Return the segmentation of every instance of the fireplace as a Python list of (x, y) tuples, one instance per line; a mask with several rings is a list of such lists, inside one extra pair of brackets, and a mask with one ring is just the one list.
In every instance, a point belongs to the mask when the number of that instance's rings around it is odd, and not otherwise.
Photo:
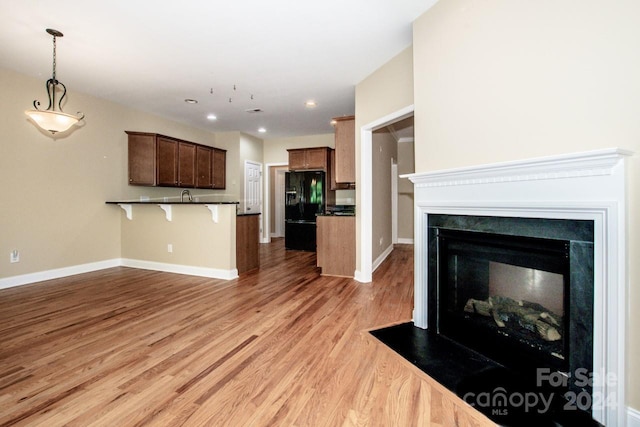
[(438, 285), (430, 287), (429, 303), (430, 323), (437, 333), (485, 356), (514, 371), (523, 372), (547, 369), (566, 375), (568, 389), (591, 396), (592, 389), (570, 373), (580, 371), (593, 372), (593, 221), (458, 215), (440, 215), (429, 215), (429, 282)]
[[(587, 152), (407, 175), (414, 185), (415, 220), (414, 253), (415, 261), (413, 324), (438, 337), (460, 343), (462, 348), (471, 348), (473, 354), (485, 354), (502, 365), (518, 371), (523, 366), (541, 366), (557, 379), (566, 374), (575, 378), (578, 369), (584, 367), (595, 380), (579, 393), (590, 400), (592, 418), (605, 425), (624, 425), (626, 419), (625, 384), (628, 269), (626, 225), (627, 206), (626, 159), (632, 152), (613, 148)], [(530, 315), (546, 323), (546, 340), (528, 323), (529, 330), (513, 318)], [(567, 379), (570, 387), (581, 387), (584, 383), (576, 384)], [(504, 303), (507, 308), (495, 309), (491, 307)], [(527, 309), (518, 314), (518, 307)]]

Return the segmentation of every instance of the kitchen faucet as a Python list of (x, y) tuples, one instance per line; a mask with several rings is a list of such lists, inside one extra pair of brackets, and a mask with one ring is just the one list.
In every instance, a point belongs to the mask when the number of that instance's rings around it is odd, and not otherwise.
[(184, 199), (185, 193), (188, 197), (188, 201), (191, 202), (193, 201), (193, 199), (191, 195), (189, 190), (187, 189), (183, 189), (181, 193), (181, 202), (184, 202)]

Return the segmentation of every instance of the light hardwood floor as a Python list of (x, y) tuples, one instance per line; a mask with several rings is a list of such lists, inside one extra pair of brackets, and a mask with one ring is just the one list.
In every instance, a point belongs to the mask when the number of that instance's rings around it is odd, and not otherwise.
[(413, 255), (411, 246), (398, 246), (375, 273), (373, 284), (361, 284), (350, 279), (321, 277), (315, 265), (315, 254), (284, 250), (282, 240), (261, 247), (261, 267), (232, 282), (126, 268), (116, 268), (0, 291), (0, 425), (57, 426), (142, 426), (216, 425), (233, 426), (474, 426), (494, 425), (365, 332), (369, 329), (410, 320), (412, 307)]

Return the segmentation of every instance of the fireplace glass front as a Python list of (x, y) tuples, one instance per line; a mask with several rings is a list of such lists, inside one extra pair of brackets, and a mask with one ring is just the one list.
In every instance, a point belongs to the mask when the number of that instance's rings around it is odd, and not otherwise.
[(443, 229), (438, 232), (438, 295), (438, 332), (507, 366), (518, 367), (523, 364), (527, 367), (544, 365), (561, 371), (568, 371), (568, 323), (565, 316), (570, 295), (570, 246), (568, 241), (562, 240)]

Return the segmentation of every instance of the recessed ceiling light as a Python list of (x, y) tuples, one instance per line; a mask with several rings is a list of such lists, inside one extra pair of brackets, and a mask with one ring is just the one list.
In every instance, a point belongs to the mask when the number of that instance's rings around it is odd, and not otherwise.
[(216, 120), (217, 118), (217, 116), (213, 114), (209, 114), (208, 116), (207, 114), (207, 119), (210, 120)]
[(334, 119), (330, 121), (330, 124), (333, 126), (335, 126), (337, 123), (338, 122)]
[(193, 99), (185, 99), (185, 102), (189, 104), (197, 104), (198, 102), (197, 100)]
[(258, 130), (258, 132), (262, 133), (266, 133), (267, 130), (265, 129), (267, 128), (261, 127)]
[(318, 105), (317, 104), (314, 100), (310, 100), (305, 102), (305, 107), (308, 108), (314, 108)]

